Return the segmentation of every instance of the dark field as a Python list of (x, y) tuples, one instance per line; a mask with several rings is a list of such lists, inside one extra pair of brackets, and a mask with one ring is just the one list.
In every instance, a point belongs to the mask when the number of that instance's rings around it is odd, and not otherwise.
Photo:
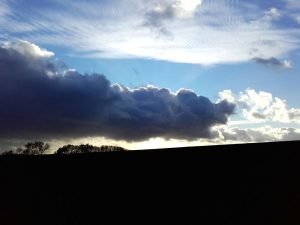
[(159, 224), (220, 224), (238, 224), (242, 225), (253, 224), (300, 224), (300, 142), (282, 142), (275, 143), (189, 148), (148, 151), (101, 153), (82, 155), (17, 156), (4, 156), (0, 158), (0, 224), (6, 225), (15, 224), (34, 224), (47, 225), (70, 224)]

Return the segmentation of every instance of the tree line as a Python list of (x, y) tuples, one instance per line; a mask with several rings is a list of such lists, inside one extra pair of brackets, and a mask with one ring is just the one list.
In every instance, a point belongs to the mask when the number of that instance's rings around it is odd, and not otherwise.
[[(89, 153), (110, 152), (115, 152), (124, 151), (127, 150), (123, 148), (118, 146), (114, 146), (104, 145), (100, 146), (100, 147), (87, 144), (75, 145), (70, 145), (70, 144), (62, 147), (53, 153), (58, 155), (69, 154), (85, 154)], [(30, 142), (24, 145), (24, 147), (18, 148), (15, 150), (11, 150), (3, 152), (1, 155), (38, 155), (49, 154), (50, 145), (41, 141), (36, 141), (34, 142)]]

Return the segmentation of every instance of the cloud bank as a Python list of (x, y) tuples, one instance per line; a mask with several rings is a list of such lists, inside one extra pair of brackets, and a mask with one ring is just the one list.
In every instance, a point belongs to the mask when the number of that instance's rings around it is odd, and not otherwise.
[(218, 130), (219, 136), (216, 140), (220, 143), (253, 143), (263, 142), (286, 141), (292, 141), (300, 139), (300, 129), (294, 128), (274, 128), (270, 126), (264, 126), (259, 128), (244, 128), (232, 127), (222, 128)]
[(258, 91), (251, 89), (247, 89), (247, 90), (238, 94), (233, 93), (231, 90), (225, 90), (219, 93), (220, 100), (226, 100), (236, 105), (237, 109), (241, 111), (244, 118), (249, 121), (256, 122), (271, 122), (292, 123), (296, 123), (300, 124), (300, 108), (290, 108), (288, 105), (286, 100), (276, 97), (275, 97), (270, 93), (262, 91)]
[(225, 100), (215, 104), (205, 97), (199, 96), (191, 90), (181, 89), (176, 93), (172, 93), (167, 89), (148, 86), (132, 90), (117, 84), (111, 85), (105, 76), (97, 74), (88, 75), (79, 73), (74, 70), (65, 70), (61, 73), (61, 69), (51, 57), (53, 53), (28, 42), (22, 41), (15, 43), (4, 43), (0, 48), (0, 101), (1, 105), (0, 112), (0, 122), (1, 126), (0, 139), (46, 138), (51, 139), (84, 137), (91, 136), (101, 136), (117, 140), (136, 141), (146, 140), (153, 137), (174, 138), (190, 140), (200, 138), (212, 138), (214, 134), (211, 129), (214, 125), (227, 123), (228, 117), (234, 113), (235, 105)]

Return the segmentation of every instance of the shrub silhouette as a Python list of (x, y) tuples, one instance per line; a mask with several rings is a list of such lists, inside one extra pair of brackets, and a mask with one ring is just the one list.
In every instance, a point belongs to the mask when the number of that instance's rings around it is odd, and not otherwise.
[(56, 154), (84, 154), (89, 153), (108, 152), (112, 152), (121, 151), (125, 151), (125, 149), (121, 147), (115, 146), (106, 146), (106, 145), (99, 147), (86, 144), (87, 145), (66, 145), (58, 149), (55, 153)]
[(1, 154), (2, 155), (6, 156), (10, 155), (14, 155), (16, 153), (12, 150), (8, 150), (10, 151), (6, 151)]
[[(82, 154), (93, 153), (106, 152), (110, 152), (125, 151), (126, 149), (116, 146), (102, 145), (104, 146), (99, 147), (87, 144), (85, 145), (70, 145), (70, 144), (62, 147), (57, 150), (54, 154)], [(25, 145), (25, 149), (21, 148), (17, 148), (16, 150), (10, 150), (2, 153), (1, 155), (41, 155), (45, 153), (50, 148), (49, 144), (45, 143), (41, 141), (36, 141), (34, 142), (30, 142)]]

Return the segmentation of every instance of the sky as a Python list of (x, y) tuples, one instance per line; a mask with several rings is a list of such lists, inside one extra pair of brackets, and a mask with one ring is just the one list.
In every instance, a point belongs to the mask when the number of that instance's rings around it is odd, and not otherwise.
[(37, 1), (15, 0), (1, 0), (0, 8), (0, 151), (11, 149), (37, 139), (49, 142), (53, 150), (68, 143), (74, 144), (117, 145), (130, 149), (139, 149), (275, 141), (300, 140), (300, 97), (299, 93), (300, 75), (300, 44), (300, 2), (296, 0), (101, 0), (43, 0)]

